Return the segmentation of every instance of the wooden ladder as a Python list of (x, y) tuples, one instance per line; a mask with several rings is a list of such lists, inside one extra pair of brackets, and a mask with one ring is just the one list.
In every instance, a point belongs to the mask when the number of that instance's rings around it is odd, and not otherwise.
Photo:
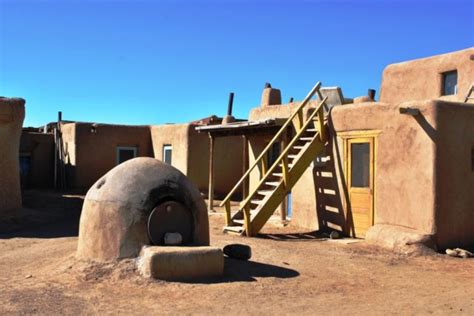
[[(314, 159), (324, 148), (327, 140), (327, 125), (324, 115), (324, 106), (328, 97), (322, 98), (320, 91), (321, 83), (318, 82), (309, 93), (294, 113), (290, 116), (270, 142), (222, 202), (219, 206), (225, 206), (226, 218), (226, 225), (223, 232), (233, 233), (241, 235), (253, 236), (257, 234), (280, 205)], [(248, 181), (250, 174), (257, 166), (261, 166), (261, 176), (258, 185), (248, 195), (244, 195), (237, 212), (232, 216), (230, 202), (230, 198), (240, 186)], [(274, 144), (282, 138), (290, 127), (294, 127), (295, 134), (270, 168), (266, 168), (266, 156)], [(321, 101), (316, 108), (310, 108), (309, 116), (303, 121), (304, 109), (311, 99), (317, 93)]]

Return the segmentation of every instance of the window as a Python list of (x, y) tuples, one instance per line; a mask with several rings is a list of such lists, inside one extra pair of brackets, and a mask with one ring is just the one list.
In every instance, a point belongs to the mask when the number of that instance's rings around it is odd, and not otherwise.
[(163, 145), (163, 156), (162, 161), (171, 165), (172, 163), (172, 145)]
[(370, 187), (370, 143), (351, 143), (351, 186), (365, 188)]
[(137, 147), (117, 147), (116, 154), (116, 159), (117, 165), (118, 165), (126, 161), (134, 158), (137, 157)]
[(457, 94), (457, 71), (450, 71), (442, 74), (442, 95), (452, 95)]

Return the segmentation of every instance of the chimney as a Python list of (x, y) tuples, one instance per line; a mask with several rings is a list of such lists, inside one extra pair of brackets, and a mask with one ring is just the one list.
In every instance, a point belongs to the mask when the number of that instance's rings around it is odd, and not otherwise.
[(279, 89), (272, 88), (270, 83), (266, 83), (262, 94), (261, 103), (261, 107), (265, 107), (273, 105), (280, 105), (281, 103), (281, 93)]

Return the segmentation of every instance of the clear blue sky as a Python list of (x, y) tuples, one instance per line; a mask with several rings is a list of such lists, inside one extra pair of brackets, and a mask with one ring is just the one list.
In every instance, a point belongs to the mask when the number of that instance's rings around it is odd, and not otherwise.
[(249, 109), (259, 104), (263, 84), (268, 81), (282, 90), (283, 100), (303, 98), (315, 82), (321, 81), (328, 86), (342, 86), (345, 96), (352, 97), (366, 94), (368, 87), (379, 90), (382, 71), (387, 64), (456, 50), (474, 46), (474, 0), (418, 1), (297, 1), (213, 1), (209, 0), (167, 1), (140, 1), (0, 0), (0, 95), (24, 97), (27, 102), (26, 126), (37, 126), (56, 119), (58, 109), (62, 110), (64, 119), (127, 124), (158, 124), (166, 122), (185, 122), (213, 114), (225, 115), (228, 93), (235, 92), (234, 115), (247, 118)]

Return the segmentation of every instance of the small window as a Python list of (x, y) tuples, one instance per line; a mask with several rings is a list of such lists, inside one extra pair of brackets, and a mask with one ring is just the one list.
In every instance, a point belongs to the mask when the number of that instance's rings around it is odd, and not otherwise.
[(351, 186), (354, 187), (366, 188), (370, 187), (370, 143), (352, 143), (351, 146)]
[(117, 147), (116, 156), (117, 165), (122, 163), (126, 161), (134, 158), (137, 157), (137, 147)]
[(449, 71), (451, 72), (446, 72), (442, 74), (442, 85), (443, 83), (442, 90), (442, 95), (453, 95), (457, 94), (457, 71)]
[(162, 161), (171, 165), (172, 163), (172, 145), (163, 145), (163, 156)]

